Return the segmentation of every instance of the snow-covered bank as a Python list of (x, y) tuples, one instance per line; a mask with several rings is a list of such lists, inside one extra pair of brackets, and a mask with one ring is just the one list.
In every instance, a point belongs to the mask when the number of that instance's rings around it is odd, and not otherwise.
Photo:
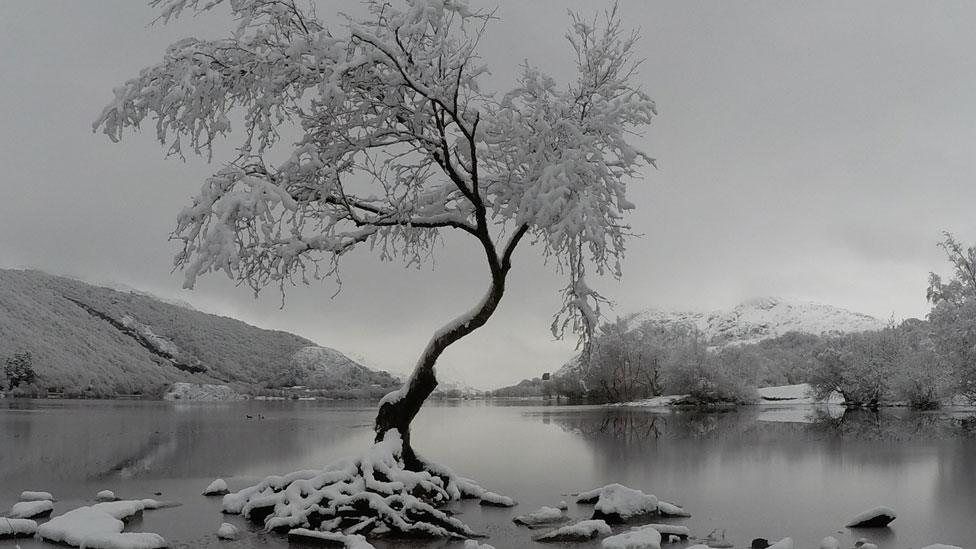
[(163, 397), (166, 400), (197, 401), (233, 401), (246, 399), (246, 396), (238, 393), (230, 387), (225, 385), (178, 382), (173, 384)]
[[(755, 404), (760, 405), (802, 405), (806, 406), (824, 404), (843, 404), (843, 399), (839, 394), (834, 393), (824, 400), (818, 400), (813, 397), (813, 389), (811, 385), (806, 383), (792, 385), (765, 387), (757, 389), (759, 399)], [(656, 408), (666, 408), (682, 404), (690, 395), (683, 394), (681, 395), (666, 395), (628, 402), (611, 404), (610, 406), (618, 406)]]

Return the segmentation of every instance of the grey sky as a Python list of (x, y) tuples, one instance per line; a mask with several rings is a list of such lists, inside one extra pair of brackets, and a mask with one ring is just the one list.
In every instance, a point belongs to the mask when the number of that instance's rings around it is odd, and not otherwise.
[[(621, 314), (645, 307), (709, 309), (728, 307), (747, 297), (774, 295), (815, 300), (886, 318), (924, 316), (927, 271), (946, 269), (936, 244), (946, 228), (968, 243), (976, 242), (976, 56), (976, 2), (652, 2), (636, 0), (620, 2), (626, 21), (642, 29), (642, 84), (659, 105), (660, 115), (643, 140), (661, 167), (631, 187), (638, 209), (630, 221), (644, 237), (630, 243), (623, 281), (599, 281)], [(449, 237), (433, 272), (409, 270), (357, 253), (343, 264), (344, 292), (330, 301), (331, 285), (295, 289), (281, 311), (277, 292), (269, 291), (256, 300), (221, 276), (204, 277), (193, 292), (181, 291), (182, 276), (170, 272), (175, 246), (166, 239), (178, 212), (213, 168), (199, 159), (165, 160), (149, 128), (117, 145), (90, 131), (91, 122), (111, 96), (111, 88), (159, 59), (166, 44), (186, 35), (217, 36), (229, 26), (226, 17), (185, 18), (167, 26), (146, 27), (156, 14), (146, 4), (131, 0), (89, 2), (24, 0), (0, 2), (0, 151), (5, 169), (0, 184), (0, 267), (32, 267), (100, 282), (115, 281), (265, 327), (290, 330), (388, 369), (407, 371), (434, 329), (477, 301), (487, 283), (478, 255)], [(573, 352), (573, 342), (553, 342), (547, 329), (563, 283), (543, 264), (537, 250), (524, 247), (517, 255), (508, 294), (489, 325), (448, 351), (440, 368), (481, 388), (498, 386), (558, 368)], [(563, 36), (567, 8), (589, 12), (602, 3), (504, 0), (481, 50), (493, 73), (488, 89), (502, 90), (511, 83), (523, 58), (565, 81), (573, 58)], [(339, 9), (357, 10), (356, 2), (319, 2), (319, 14), (329, 21)]]

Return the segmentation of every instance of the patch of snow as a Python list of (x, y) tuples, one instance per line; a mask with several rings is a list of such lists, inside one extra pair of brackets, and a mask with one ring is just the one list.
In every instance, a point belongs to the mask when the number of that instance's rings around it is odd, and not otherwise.
[(602, 549), (661, 549), (661, 533), (653, 527), (647, 526), (639, 528), (603, 539), (601, 545)]
[(343, 543), (346, 549), (376, 549), (373, 545), (369, 544), (365, 537), (361, 535), (346, 535), (337, 533), (312, 530), (301, 528), (289, 530), (288, 534), (289, 538), (296, 538), (300, 540)]
[(839, 549), (839, 541), (832, 536), (826, 536), (820, 543), (820, 549)]
[(886, 526), (897, 517), (896, 512), (889, 507), (879, 506), (860, 513), (851, 519), (845, 526), (847, 528), (870, 527), (882, 527)]
[(0, 538), (5, 537), (25, 537), (34, 535), (38, 527), (36, 521), (28, 519), (12, 518), (0, 518)]
[(203, 495), (208, 496), (215, 495), (223, 495), (229, 492), (227, 483), (223, 479), (219, 478), (213, 481), (207, 486), (203, 492)]
[(20, 501), (37, 501), (48, 500), (53, 501), (54, 499), (53, 495), (49, 492), (43, 491), (23, 491), (20, 495)]
[(123, 519), (131, 517), (148, 508), (152, 509), (161, 506), (159, 502), (148, 499), (108, 502), (74, 509), (56, 517), (37, 528), (37, 535), (42, 539), (88, 549), (159, 549), (167, 546), (163, 538), (157, 534), (123, 532), (124, 526)]
[(608, 404), (607, 406), (650, 407), (650, 408), (663, 407), (668, 407), (676, 402), (688, 397), (690, 395), (684, 394), (682, 395), (664, 395), (636, 401), (629, 402)]
[(790, 537), (786, 537), (767, 547), (767, 549), (794, 549), (794, 540)]
[(7, 516), (10, 518), (23, 519), (29, 519), (53, 512), (54, 506), (53, 502), (48, 500), (41, 500), (39, 501), (25, 501), (14, 504)]
[(111, 490), (103, 490), (98, 492), (95, 496), (95, 500), (99, 502), (104, 502), (115, 501), (119, 499)]
[(555, 541), (581, 541), (593, 539), (599, 536), (606, 536), (611, 534), (611, 529), (605, 521), (601, 520), (585, 520), (573, 524), (564, 526), (535, 538), (536, 541), (550, 542)]
[(545, 506), (533, 512), (515, 517), (512, 522), (528, 526), (534, 526), (563, 521), (568, 519), (560, 509)]
[(239, 536), (239, 531), (237, 527), (229, 523), (223, 522), (217, 530), (216, 534), (219, 539), (232, 540), (236, 540)]

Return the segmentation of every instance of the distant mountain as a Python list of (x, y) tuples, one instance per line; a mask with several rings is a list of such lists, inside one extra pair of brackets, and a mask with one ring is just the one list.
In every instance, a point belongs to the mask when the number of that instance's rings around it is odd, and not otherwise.
[(138, 392), (157, 395), (174, 382), (227, 383), (242, 391), (280, 386), (289, 372), (303, 371), (302, 384), (314, 388), (319, 382), (331, 389), (338, 378), (343, 378), (342, 388), (368, 387), (375, 383), (396, 385), (390, 375), (366, 369), (334, 350), (316, 346), (313, 342), (290, 333), (261, 329), (230, 318), (207, 314), (136, 291), (120, 291), (32, 270), (0, 270), (0, 362), (16, 353), (28, 351), (32, 354), (38, 388), (101, 396)]
[[(629, 328), (634, 329), (648, 322), (661, 326), (673, 326), (682, 325), (696, 328), (702, 335), (709, 346), (717, 347), (755, 343), (791, 332), (826, 335), (884, 329), (886, 323), (871, 316), (820, 303), (769, 297), (747, 300), (730, 310), (706, 312), (680, 312), (649, 309), (623, 317)], [(574, 357), (555, 373), (556, 376), (568, 376), (579, 370), (579, 357)]]

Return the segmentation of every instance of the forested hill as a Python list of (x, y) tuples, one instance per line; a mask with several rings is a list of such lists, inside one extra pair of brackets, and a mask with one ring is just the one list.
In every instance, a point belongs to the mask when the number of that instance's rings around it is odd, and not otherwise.
[[(317, 348), (313, 342), (290, 333), (261, 329), (237, 320), (196, 311), (188, 307), (167, 303), (149, 295), (100, 287), (31, 270), (0, 270), (0, 363), (17, 353), (31, 352), (36, 379), (34, 389), (65, 390), (68, 394), (102, 396), (140, 392), (157, 396), (174, 381), (228, 383), (243, 391), (315, 381), (327, 389), (359, 389), (363, 387), (387, 387), (397, 384), (391, 375), (362, 367), (331, 348), (313, 355), (321, 359), (310, 364), (308, 348)], [(338, 363), (345, 374), (343, 387), (335, 386), (336, 376), (325, 375)], [(349, 377), (350, 368), (360, 375)]]

